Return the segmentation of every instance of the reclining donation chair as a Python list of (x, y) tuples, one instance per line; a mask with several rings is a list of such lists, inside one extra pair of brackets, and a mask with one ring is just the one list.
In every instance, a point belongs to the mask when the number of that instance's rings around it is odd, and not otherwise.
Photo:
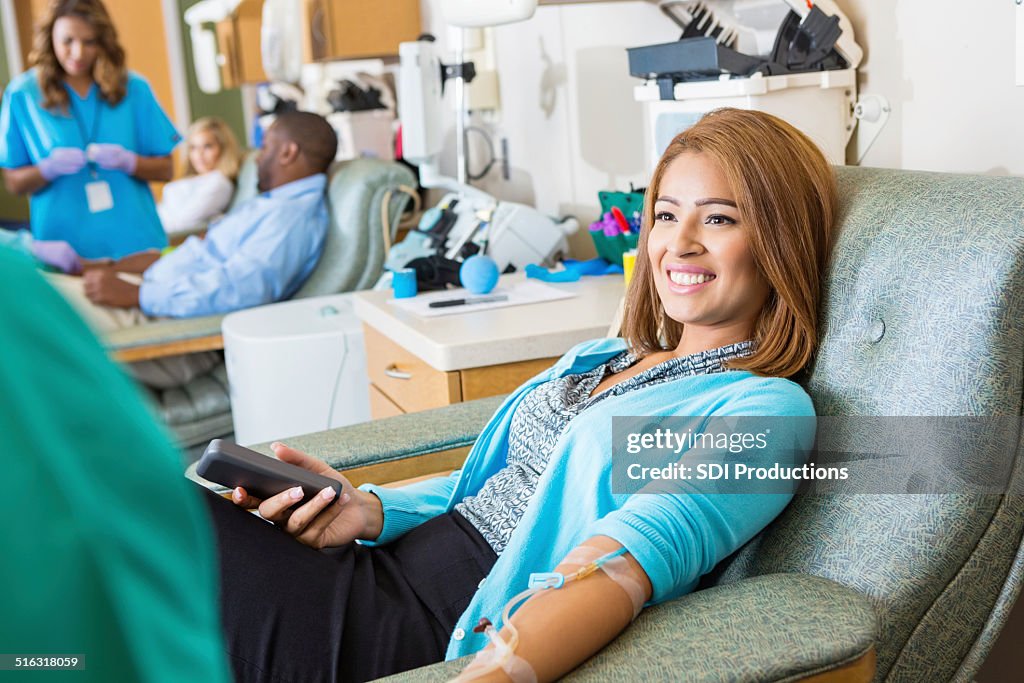
[[(628, 630), (567, 678), (582, 681), (970, 681), (990, 650), (1021, 588), (1024, 500), (1017, 440), (1004, 455), (1012, 463), (1011, 494), (799, 495), (771, 526), (708, 575), (700, 591), (644, 611)], [(841, 227), (827, 284), (822, 345), (806, 384), (820, 415), (946, 416), (961, 415), (1021, 416), (1024, 347), (1024, 180), (840, 167)], [(500, 399), (486, 399), (290, 439), (288, 443), (321, 457), (359, 482), (392, 480), (456, 467)], [(468, 662), (443, 663), (393, 677), (403, 681), (443, 681)]]
[[(370, 288), (381, 274), (385, 256), (385, 232), (396, 226), (411, 197), (408, 193), (417, 183), (412, 171), (401, 164), (373, 159), (357, 159), (332, 165), (327, 193), (330, 224), (324, 249), (316, 268), (294, 298), (310, 297)], [(165, 422), (173, 428), (182, 446), (193, 446), (232, 432), (232, 427), (226, 369), (223, 363), (207, 374), (196, 378), (183, 387), (151, 393)], [(104, 341), (118, 360), (127, 362), (222, 348), (221, 323), (224, 316), (207, 316), (201, 318), (166, 320), (110, 333)], [(241, 169), (231, 209), (257, 194), (256, 158), (251, 154)]]

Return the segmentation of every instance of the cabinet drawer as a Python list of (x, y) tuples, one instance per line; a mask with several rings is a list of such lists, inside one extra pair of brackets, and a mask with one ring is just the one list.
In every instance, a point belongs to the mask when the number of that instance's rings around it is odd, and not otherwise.
[(559, 358), (554, 357), (466, 369), (461, 371), (461, 384), (462, 400), (467, 401), (510, 393), (530, 378), (551, 367)]
[(364, 325), (364, 334), (368, 373), (371, 383), (404, 412), (414, 412), (460, 402), (462, 398), (459, 373), (438, 371), (372, 327)]
[(404, 414), (404, 411), (379, 389), (372, 383), (369, 387), (369, 404), (371, 416), (373, 420)]

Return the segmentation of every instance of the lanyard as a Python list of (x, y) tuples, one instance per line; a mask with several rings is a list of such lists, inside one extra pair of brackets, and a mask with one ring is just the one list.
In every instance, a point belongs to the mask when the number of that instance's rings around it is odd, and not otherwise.
[[(83, 143), (83, 150), (87, 150), (88, 146), (97, 138), (102, 111), (102, 106), (97, 97), (91, 134), (87, 134), (84, 115), (80, 118), (73, 99), (70, 103), (70, 110), (72, 115), (79, 130)], [(97, 177), (96, 163), (92, 161), (88, 161), (88, 167), (93, 178)]]

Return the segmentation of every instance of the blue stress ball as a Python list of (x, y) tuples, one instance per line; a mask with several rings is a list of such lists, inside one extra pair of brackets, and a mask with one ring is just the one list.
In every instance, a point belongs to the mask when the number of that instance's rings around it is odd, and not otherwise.
[(474, 294), (487, 294), (493, 290), (499, 280), (499, 270), (494, 260), (486, 255), (474, 255), (465, 260), (459, 271), (460, 281), (467, 290)]

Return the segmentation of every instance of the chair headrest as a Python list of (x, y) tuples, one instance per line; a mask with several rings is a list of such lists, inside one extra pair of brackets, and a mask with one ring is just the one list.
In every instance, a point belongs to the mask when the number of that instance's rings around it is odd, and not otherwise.
[[(330, 225), (321, 257), (315, 270), (296, 294), (295, 298), (316, 296), (370, 288), (380, 276), (385, 258), (384, 229), (392, 229), (411, 198), (401, 187), (415, 188), (416, 180), (410, 168), (398, 163), (365, 158), (338, 163), (331, 168), (327, 196)], [(382, 221), (382, 205), (387, 202), (388, 226)]]
[[(1024, 345), (1024, 179), (840, 167), (838, 174), (841, 204), (840, 226), (826, 283), (821, 347), (807, 384), (819, 415), (841, 415), (828, 428), (844, 439), (842, 427), (857, 424), (858, 415), (921, 416), (968, 415), (1020, 416)], [(878, 678), (898, 678), (910, 672), (919, 680), (950, 680), (979, 664), (969, 658), (997, 628), (1019, 591), (1024, 510), (1024, 477), (1016, 441), (998, 455), (1013, 467), (1009, 487), (1017, 495), (852, 495), (838, 486), (832, 495), (797, 495), (780, 517), (705, 580), (705, 584), (726, 583), (744, 576), (783, 572), (823, 575), (871, 596), (879, 615)], [(942, 481), (943, 473), (912, 460), (905, 483)], [(860, 477), (882, 471), (883, 460), (851, 462), (851, 480), (866, 491)], [(979, 454), (949, 449), (951, 472), (963, 476)], [(839, 452), (859, 452), (857, 439), (839, 446)]]
[(824, 298), (821, 346), (807, 385), (819, 414), (918, 415), (1020, 415), (1024, 337), (1024, 179), (846, 167), (837, 168), (841, 213)]

